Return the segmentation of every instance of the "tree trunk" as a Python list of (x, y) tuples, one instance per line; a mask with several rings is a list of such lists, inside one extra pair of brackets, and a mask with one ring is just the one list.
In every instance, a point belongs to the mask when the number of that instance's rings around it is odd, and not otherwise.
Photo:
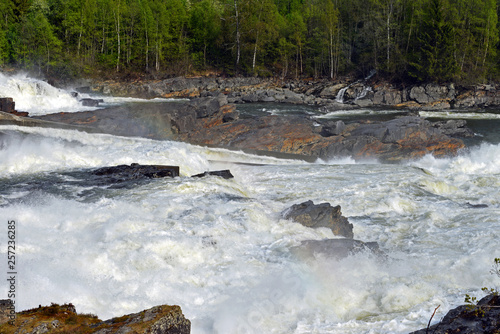
[(120, 2), (119, 0), (117, 10), (115, 13), (115, 18), (117, 37), (117, 59), (116, 72), (119, 72), (120, 59), (121, 51), (120, 29), (120, 15), (119, 10), (120, 6)]
[(235, 15), (236, 25), (236, 44), (237, 48), (236, 65), (236, 71), (238, 70), (240, 58), (241, 51), (241, 47), (240, 43), (241, 43), (240, 39), (241, 37), (240, 30), (239, 13), (237, 4), (237, 0), (234, 0)]

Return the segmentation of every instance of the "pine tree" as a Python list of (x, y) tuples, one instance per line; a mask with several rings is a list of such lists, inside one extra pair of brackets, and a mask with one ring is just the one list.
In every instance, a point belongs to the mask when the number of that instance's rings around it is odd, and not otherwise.
[(448, 3), (443, 0), (429, 0), (427, 4), (424, 8), (422, 27), (418, 39), (420, 46), (420, 52), (417, 53), (417, 59), (411, 63), (413, 67), (411, 74), (419, 80), (422, 81), (443, 82), (453, 80), (456, 76), (458, 72), (458, 67), (454, 54), (456, 50), (454, 42), (454, 29), (449, 19), (445, 15)]

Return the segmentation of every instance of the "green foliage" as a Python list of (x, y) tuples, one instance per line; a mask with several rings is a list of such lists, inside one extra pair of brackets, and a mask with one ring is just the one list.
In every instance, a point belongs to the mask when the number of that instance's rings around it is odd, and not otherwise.
[(457, 81), (468, 83), (498, 79), (494, 73), (500, 73), (497, 51), (499, 47), (498, 12), (497, 0), (189, 0), (2, 0), (0, 4), (0, 63), (37, 70), (44, 73), (64, 70), (69, 73), (97, 73), (96, 68), (108, 73), (144, 72), (165, 75), (182, 75), (194, 71), (210, 71), (215, 68), (230, 73), (277, 75), (284, 77), (335, 77), (348, 74), (365, 76), (375, 68), (380, 75), (405, 80), (409, 77), (421, 81)]
[[(485, 314), (485, 310), (481, 307), (478, 307), (477, 304), (478, 301), (476, 297), (466, 294), (464, 301), (467, 305), (468, 310), (475, 316), (482, 316)], [(495, 258), (494, 261), (493, 267), (490, 271), (490, 273), (499, 277), (500, 279), (500, 258)], [(500, 293), (496, 288), (491, 288), (483, 287), (481, 290), (486, 293), (498, 296)]]

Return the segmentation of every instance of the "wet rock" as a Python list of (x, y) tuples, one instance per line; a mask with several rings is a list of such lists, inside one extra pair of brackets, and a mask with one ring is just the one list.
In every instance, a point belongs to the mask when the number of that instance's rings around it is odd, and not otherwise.
[(469, 128), (467, 126), (467, 122), (464, 120), (449, 120), (445, 121), (441, 121), (433, 123), (432, 126), (440, 130), (440, 132), (448, 136), (455, 137), (466, 137), (471, 138), (475, 136), (474, 132)]
[(92, 172), (93, 175), (104, 177), (112, 181), (117, 181), (130, 180), (144, 178), (152, 178), (175, 177), (179, 176), (179, 166), (151, 165), (142, 165), (135, 163), (129, 165), (121, 165), (109, 167), (105, 167), (97, 169)]
[(325, 239), (323, 240), (310, 240), (302, 241), (301, 245), (292, 248), (292, 252), (298, 256), (304, 258), (312, 258), (320, 255), (327, 258), (342, 259), (361, 252), (365, 252), (379, 256), (383, 256), (384, 254), (379, 248), (378, 242), (365, 242), (353, 239)]
[(190, 176), (193, 177), (199, 177), (214, 176), (218, 176), (223, 178), (226, 179), (234, 178), (235, 177), (231, 174), (230, 170), (222, 170), (220, 171), (206, 171), (203, 173), (202, 173)]
[(410, 334), (425, 334), (429, 333), (438, 334), (450, 334), (454, 333), (467, 334), (488, 334), (500, 332), (500, 296), (492, 294), (485, 297), (478, 302), (476, 306), (463, 305), (449, 311), (440, 322), (430, 327), (413, 332)]
[(478, 209), (483, 208), (487, 208), (490, 207), (486, 204), (472, 204), (468, 202), (465, 205), (466, 207), (471, 208)]
[(337, 121), (330, 121), (332, 120), (328, 121), (321, 122), (322, 126), (320, 133), (320, 135), (325, 137), (336, 136), (340, 135), (344, 130), (346, 127), (345, 123), (341, 120)]
[(327, 227), (331, 229), (335, 235), (343, 236), (347, 238), (353, 238), (353, 225), (348, 222), (347, 218), (342, 215), (340, 206), (333, 207), (328, 203), (324, 203), (316, 205), (310, 200), (299, 204), (296, 204), (281, 213), (284, 219), (290, 219), (305, 226), (314, 228), (323, 227)]
[(63, 305), (52, 304), (51, 306), (46, 306), (20, 312), (17, 313), (14, 326), (7, 324), (0, 324), (0, 333), (48, 333), (52, 332), (81, 334), (86, 333), (114, 334), (125, 333), (171, 334), (190, 334), (191, 324), (189, 320), (185, 318), (180, 307), (166, 305), (156, 306), (138, 313), (131, 314), (104, 321), (99, 320), (96, 315), (86, 314), (77, 314)]
[(15, 108), (15, 103), (12, 98), (6, 97), (2, 97), (4, 98), (0, 98), (0, 111), (11, 113), (16, 111)]
[(82, 105), (82, 106), (95, 107), (99, 106), (99, 103), (102, 103), (103, 101), (104, 100), (100, 99), (84, 98), (79, 100)]
[[(329, 85), (323, 88), (318, 95), (323, 98), (326, 98), (335, 99), (338, 93), (342, 88), (346, 87), (346, 84), (340, 83), (338, 84)], [(309, 88), (309, 93), (313, 93), (318, 89), (313, 88)]]

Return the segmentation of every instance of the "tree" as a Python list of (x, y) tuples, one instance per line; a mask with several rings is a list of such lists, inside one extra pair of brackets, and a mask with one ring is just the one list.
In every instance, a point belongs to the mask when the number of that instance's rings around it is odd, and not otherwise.
[(191, 10), (189, 20), (189, 27), (192, 37), (191, 46), (194, 57), (195, 56), (200, 53), (203, 55), (203, 68), (206, 68), (207, 64), (207, 54), (210, 47), (214, 47), (221, 32), (221, 25), (220, 18), (221, 14), (214, 5), (213, 1), (207, 0), (203, 0), (193, 4)]
[(18, 35), (12, 39), (13, 45), (13, 50), (15, 57), (21, 65), (29, 69), (37, 68), (40, 72), (44, 66), (47, 72), (53, 59), (58, 57), (60, 51), (61, 43), (54, 34), (52, 28), (46, 16), (49, 9), (48, 5), (43, 1), (37, 1), (30, 7), (25, 16), (19, 18), (20, 22), (16, 23)]
[(414, 68), (411, 74), (421, 81), (429, 81), (438, 82), (449, 81), (455, 78), (458, 71), (458, 67), (454, 55), (456, 51), (454, 41), (454, 29), (449, 18), (445, 17), (449, 4), (444, 0), (429, 0), (427, 4), (424, 8), (423, 16), (422, 29), (418, 38), (420, 46), (420, 51), (417, 55), (418, 58), (411, 64)]

